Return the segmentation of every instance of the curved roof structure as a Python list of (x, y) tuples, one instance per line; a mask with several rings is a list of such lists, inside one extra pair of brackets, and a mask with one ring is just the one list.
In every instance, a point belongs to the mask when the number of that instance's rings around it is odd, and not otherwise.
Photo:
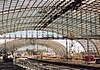
[[(53, 33), (54, 32), (58, 34), (60, 34), (64, 36), (64, 37), (71, 38), (69, 37), (76, 38), (87, 39), (89, 38), (96, 39), (94, 38), (99, 39), (100, 33), (100, 0), (0, 0), (0, 33), (1, 35), (7, 33), (9, 33), (19, 31), (25, 31), (27, 32), (29, 30), (41, 30), (49, 32), (49, 31)], [(98, 50), (96, 46), (92, 40), (90, 43), (89, 41), (90, 46), (93, 46), (92, 49), (99, 51)], [(81, 40), (78, 41), (85, 47), (83, 48), (87, 47), (86, 44), (86, 40), (84, 40), (84, 42)], [(84, 44), (85, 42), (85, 46)], [(94, 48), (95, 46), (95, 49)]]
[(87, 43), (87, 40), (78, 40), (78, 41), (83, 47), (86, 53), (88, 53), (89, 50), (89, 54), (90, 54), (94, 55), (92, 54), (99, 55), (100, 54), (99, 51), (100, 50), (98, 46), (97, 46), (95, 41), (97, 40), (89, 40)]
[(100, 40), (92, 40), (95, 44), (97, 47), (99, 51), (100, 54)]
[(67, 35), (67, 36), (71, 33), (73, 33), (74, 36), (78, 38), (90, 37), (94, 38), (99, 36), (100, 34), (100, 0), (0, 0), (0, 34), (9, 33), (19, 31), (36, 30), (45, 30), (54, 32), (59, 33), (65, 36)]
[[(16, 40), (18, 39), (14, 40), (13, 40), (6, 43), (6, 47), (7, 51), (11, 51), (17, 48), (19, 48), (27, 45), (34, 44), (38, 44), (39, 45), (48, 47), (52, 49), (55, 53), (56, 54), (62, 56), (64, 56), (66, 53), (66, 48), (61, 44), (57, 42), (49, 40), (44, 40), (36, 39), (38, 40), (30, 39), (32, 40), (29, 39), (25, 40), (27, 39)], [(5, 44), (1, 44), (0, 46), (0, 50), (6, 49), (5, 48)]]

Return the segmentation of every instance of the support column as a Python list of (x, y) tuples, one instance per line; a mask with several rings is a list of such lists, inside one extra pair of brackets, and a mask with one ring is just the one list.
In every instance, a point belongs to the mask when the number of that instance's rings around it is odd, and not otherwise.
[(65, 56), (67, 59), (68, 62), (68, 42), (66, 37), (66, 56)]
[(6, 36), (4, 36), (5, 40), (5, 44), (4, 45), (5, 47), (4, 52), (5, 56), (7, 56), (7, 52), (6, 45)]
[(89, 38), (87, 38), (87, 54), (90, 55), (89, 48)]

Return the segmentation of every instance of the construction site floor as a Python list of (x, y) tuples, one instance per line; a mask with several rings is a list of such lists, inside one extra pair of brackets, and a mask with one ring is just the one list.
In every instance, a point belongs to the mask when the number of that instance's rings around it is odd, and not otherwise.
[(13, 64), (14, 63), (8, 62), (6, 63), (0, 63), (0, 70), (27, 70), (23, 68)]

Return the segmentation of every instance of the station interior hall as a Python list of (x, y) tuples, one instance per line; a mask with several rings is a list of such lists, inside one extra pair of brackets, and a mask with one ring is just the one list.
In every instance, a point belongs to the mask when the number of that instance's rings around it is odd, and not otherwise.
[(100, 70), (100, 0), (0, 0), (0, 70)]

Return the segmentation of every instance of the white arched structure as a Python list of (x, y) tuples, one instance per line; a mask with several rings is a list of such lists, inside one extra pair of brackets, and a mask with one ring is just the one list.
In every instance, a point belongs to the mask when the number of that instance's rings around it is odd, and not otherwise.
[[(13, 40), (6, 43), (6, 49), (9, 51), (13, 51), (14, 49), (19, 48), (26, 45), (35, 44), (41, 45), (51, 48), (55, 53), (55, 54), (63, 56), (66, 55), (66, 48), (61, 44), (60, 43), (49, 40), (47, 40), (41, 39), (43, 40), (39, 39), (19, 39), (21, 40), (17, 39), (15, 40)], [(5, 48), (5, 44), (5, 43), (0, 45), (1, 50)]]

